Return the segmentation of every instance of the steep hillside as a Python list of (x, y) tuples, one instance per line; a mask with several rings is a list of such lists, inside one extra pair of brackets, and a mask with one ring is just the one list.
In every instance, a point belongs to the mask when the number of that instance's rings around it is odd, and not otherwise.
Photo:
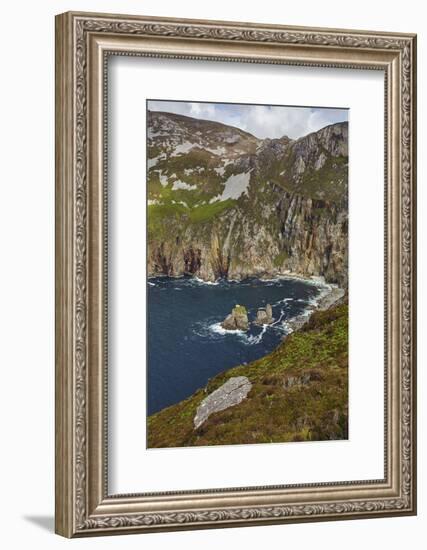
[[(348, 438), (348, 305), (344, 303), (326, 311), (315, 312), (304, 327), (288, 336), (284, 342), (270, 354), (252, 363), (227, 370), (210, 380), (207, 385), (182, 402), (164, 409), (148, 418), (148, 447), (176, 447), (196, 445), (210, 445), (342, 439)], [(250, 390), (243, 402), (211, 415), (199, 427), (194, 421), (199, 406), (206, 397), (232, 379), (246, 376)]]
[(320, 275), (343, 286), (347, 286), (347, 247), (348, 127), (346, 122), (332, 125), (294, 141), (285, 136), (279, 139), (259, 139), (237, 128), (218, 123), (174, 114), (148, 111), (148, 275), (195, 275), (208, 281), (222, 277), (240, 279), (250, 276), (269, 276), (290, 272), (305, 275)]

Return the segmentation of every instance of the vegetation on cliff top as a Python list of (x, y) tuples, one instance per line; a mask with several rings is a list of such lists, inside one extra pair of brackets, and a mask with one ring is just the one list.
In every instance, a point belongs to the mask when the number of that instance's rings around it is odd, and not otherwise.
[(247, 310), (245, 306), (243, 305), (238, 304), (233, 308), (233, 312), (234, 312), (239, 315), (247, 315)]
[[(342, 304), (324, 312), (315, 312), (308, 323), (300, 330), (291, 334), (270, 354), (247, 365), (241, 365), (221, 373), (209, 381), (206, 388), (199, 390), (185, 400), (148, 417), (148, 447), (179, 447), (183, 446), (256, 443), (341, 439), (348, 438), (348, 304)], [(252, 384), (252, 388), (246, 399), (240, 404), (214, 414), (195, 431), (193, 421), (197, 408), (204, 398), (234, 376), (246, 376)]]
[(148, 206), (148, 232), (150, 240), (160, 240), (169, 238), (173, 238), (184, 233), (186, 228), (190, 225), (195, 224), (205, 223), (210, 221), (220, 214), (231, 208), (235, 205), (236, 201), (232, 199), (227, 199), (229, 200), (205, 204), (191, 208), (185, 205), (171, 201), (160, 204), (153, 204)]

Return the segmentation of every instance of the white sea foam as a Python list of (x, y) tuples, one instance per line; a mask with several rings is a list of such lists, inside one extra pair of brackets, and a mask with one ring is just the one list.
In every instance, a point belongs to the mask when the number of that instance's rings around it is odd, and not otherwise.
[[(283, 318), (284, 314), (284, 312), (285, 311), (281, 310), (281, 314), (279, 318), (269, 326), (273, 327), (278, 326), (281, 322)], [(283, 326), (283, 322), (280, 326), (281, 327)]]
[(294, 331), (292, 327), (285, 321), (283, 324), (284, 330), (286, 335), (288, 335), (292, 333)]
[(245, 335), (245, 332), (241, 330), (235, 329), (237, 330), (228, 330), (223, 328), (220, 322), (218, 322), (210, 325), (209, 324), (209, 328), (213, 333), (221, 335), (221, 336), (229, 334)]
[(219, 281), (206, 281), (197, 277), (193, 277), (193, 279), (191, 279), (201, 285), (219, 285)]
[(263, 325), (262, 330), (258, 335), (246, 335), (245, 333), (245, 342), (249, 345), (259, 344), (262, 340), (262, 339), (268, 328), (268, 325)]

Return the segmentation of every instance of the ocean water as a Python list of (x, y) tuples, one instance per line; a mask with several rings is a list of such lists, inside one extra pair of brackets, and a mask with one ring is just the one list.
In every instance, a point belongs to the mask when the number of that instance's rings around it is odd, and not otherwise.
[[(148, 327), (147, 374), (147, 399), (149, 415), (189, 397), (195, 390), (205, 386), (209, 379), (221, 372), (235, 366), (253, 361), (271, 352), (289, 330), (286, 326), (286, 320), (301, 314), (321, 296), (323, 288), (300, 280), (284, 279), (264, 280), (252, 279), (241, 282), (223, 281), (209, 284), (196, 279), (178, 278), (149, 278), (147, 290), (148, 300), (147, 323)], [(255, 320), (258, 307), (265, 307), (267, 303), (272, 304), (274, 325), (259, 327), (251, 325), (248, 332), (233, 332), (222, 330), (220, 323), (237, 303), (243, 305), (248, 309), (249, 321)]]

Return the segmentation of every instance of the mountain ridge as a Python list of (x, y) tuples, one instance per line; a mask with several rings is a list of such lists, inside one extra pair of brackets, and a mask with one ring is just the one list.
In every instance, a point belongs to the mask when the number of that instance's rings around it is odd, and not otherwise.
[(208, 119), (189, 116), (178, 113), (173, 113), (166, 111), (147, 109), (148, 116), (165, 115), (171, 118), (175, 118), (185, 120), (190, 120), (196, 123), (211, 123), (211, 124), (234, 129), (260, 141), (269, 140), (279, 140), (286, 139), (290, 141), (297, 141), (305, 138), (313, 134), (315, 134), (327, 128), (339, 125), (344, 125), (348, 126), (348, 121), (341, 121), (328, 124), (322, 127), (318, 130), (314, 130), (297, 138), (291, 138), (285, 134), (277, 138), (272, 138), (268, 137), (264, 138), (259, 138), (250, 132), (234, 125)]
[(295, 273), (304, 276), (321, 276), (330, 282), (347, 286), (348, 180), (348, 122), (332, 124), (294, 140), (287, 137), (260, 139), (245, 131), (222, 123), (158, 111), (148, 111), (147, 179), (148, 197), (148, 276), (168, 275), (175, 276), (189, 275), (212, 281), (220, 277), (241, 279), (252, 276), (275, 276), (288, 273)]
[(256, 136), (249, 132), (238, 127), (233, 125), (229, 125), (221, 122), (208, 119), (194, 117), (177, 113), (172, 113), (165, 111), (152, 110), (148, 109), (149, 117), (159, 115), (166, 115), (171, 118), (182, 119), (182, 120), (193, 121), (194, 124), (201, 123), (206, 123), (227, 128), (232, 128), (255, 139), (259, 140), (262, 138), (257, 138)]

